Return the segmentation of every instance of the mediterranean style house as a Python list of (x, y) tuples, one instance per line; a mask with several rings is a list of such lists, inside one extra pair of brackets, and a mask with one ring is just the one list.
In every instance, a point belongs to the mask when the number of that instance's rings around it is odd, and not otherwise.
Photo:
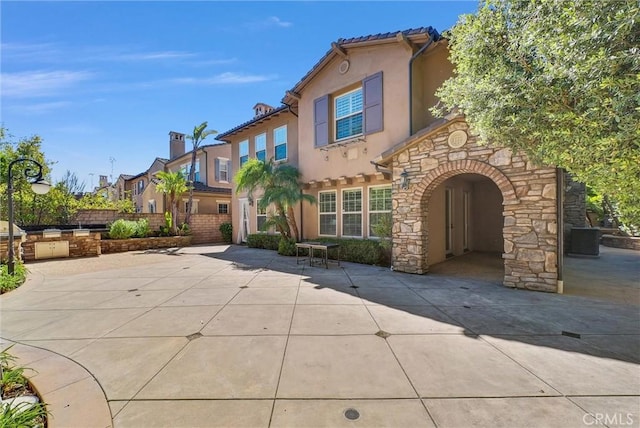
[[(428, 272), (429, 266), (472, 251), (501, 254), (504, 261), (504, 286), (557, 292), (562, 253), (562, 194), (565, 178), (557, 168), (533, 165), (524, 155), (499, 146), (499, 142), (483, 143), (471, 132), (463, 117), (453, 112), (444, 118), (434, 118), (428, 109), (437, 104), (436, 89), (455, 71), (448, 59), (448, 44), (432, 27), (346, 39), (339, 39), (299, 82), (285, 94), (280, 107), (273, 108), (260, 104), (253, 119), (216, 137), (231, 144), (232, 170), (236, 171), (250, 157), (291, 163), (301, 170), (303, 191), (316, 197), (317, 204), (302, 204), (295, 210), (303, 239), (320, 239), (324, 237), (377, 238), (372, 227), (384, 214), (393, 218), (392, 266), (395, 270), (420, 274)], [(248, 233), (257, 232), (267, 213), (258, 211), (244, 195), (232, 195), (234, 242), (242, 242)]]
[[(121, 199), (129, 197), (133, 200), (137, 212), (146, 213), (161, 213), (169, 210), (167, 199), (163, 193), (157, 191), (156, 186), (159, 182), (156, 174), (160, 171), (182, 171), (187, 178), (191, 163), (192, 151), (185, 151), (185, 134), (171, 131), (169, 135), (170, 159), (156, 158), (147, 170), (134, 176), (121, 174), (115, 184), (115, 197)], [(194, 182), (194, 195), (192, 209), (192, 213), (215, 213), (226, 214), (230, 213), (231, 195), (231, 147), (227, 144), (218, 144), (202, 145), (196, 152), (196, 158)], [(180, 197), (178, 206), (180, 214), (184, 215), (186, 211), (186, 203), (188, 199), (188, 192)]]

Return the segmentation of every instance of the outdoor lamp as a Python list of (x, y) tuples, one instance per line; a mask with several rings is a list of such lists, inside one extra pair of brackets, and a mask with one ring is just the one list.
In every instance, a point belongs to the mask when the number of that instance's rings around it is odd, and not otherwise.
[(7, 266), (8, 274), (13, 275), (15, 269), (14, 230), (14, 212), (12, 196), (13, 196), (13, 182), (12, 169), (15, 164), (20, 163), (32, 163), (35, 167), (30, 166), (26, 167), (23, 172), (25, 177), (31, 184), (32, 190), (37, 194), (46, 194), (50, 189), (50, 184), (43, 179), (42, 168), (41, 164), (34, 160), (26, 158), (19, 158), (9, 163), (8, 168), (8, 190), (7, 188), (9, 234), (8, 235), (8, 257)]
[(409, 173), (408, 173), (405, 168), (402, 173), (400, 175), (400, 183), (401, 189), (406, 190), (409, 188)]

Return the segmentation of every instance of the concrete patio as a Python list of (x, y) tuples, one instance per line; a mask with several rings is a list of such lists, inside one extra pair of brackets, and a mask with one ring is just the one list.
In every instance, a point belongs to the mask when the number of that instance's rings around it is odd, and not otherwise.
[[(234, 246), (199, 246), (176, 251), (104, 255), (99, 258), (41, 262), (29, 265), (31, 276), (22, 288), (1, 297), (1, 336), (5, 344), (13, 342), (22, 362), (38, 370), (32, 381), (54, 407), (49, 426), (180, 427), (306, 427), (323, 426), (452, 427), (591, 426), (606, 422), (608, 426), (640, 426), (640, 323), (638, 253), (621, 252), (625, 270), (596, 269), (587, 277), (581, 275), (587, 265), (617, 258), (604, 248), (602, 260), (567, 259), (567, 277), (588, 283), (583, 294), (579, 283), (563, 295), (505, 289), (480, 263), (481, 273), (439, 270), (424, 276), (395, 273), (385, 268), (346, 263), (327, 269), (296, 264), (295, 258), (278, 256), (275, 252)], [(615, 293), (612, 300), (601, 289), (610, 286)]]

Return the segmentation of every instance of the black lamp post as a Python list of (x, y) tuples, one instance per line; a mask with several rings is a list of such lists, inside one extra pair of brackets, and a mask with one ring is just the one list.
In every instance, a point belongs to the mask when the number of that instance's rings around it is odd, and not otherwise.
[(14, 235), (13, 225), (14, 221), (13, 194), (13, 186), (12, 167), (18, 163), (24, 162), (33, 164), (35, 167), (30, 166), (24, 169), (24, 177), (31, 183), (34, 193), (39, 194), (46, 194), (50, 189), (50, 184), (43, 179), (42, 170), (42, 165), (34, 160), (26, 158), (19, 158), (9, 163), (8, 168), (8, 221), (9, 225), (8, 244), (8, 274), (13, 275), (15, 266)]

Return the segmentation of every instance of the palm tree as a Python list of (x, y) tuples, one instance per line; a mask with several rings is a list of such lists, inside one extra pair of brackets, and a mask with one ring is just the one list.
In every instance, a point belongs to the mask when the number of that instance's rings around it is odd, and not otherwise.
[(286, 164), (276, 164), (272, 157), (269, 161), (263, 162), (257, 159), (251, 159), (242, 166), (234, 178), (237, 185), (236, 190), (237, 194), (246, 190), (249, 200), (253, 201), (253, 192), (262, 188), (263, 194), (258, 207), (265, 210), (270, 204), (275, 207), (275, 215), (268, 220), (268, 224), (274, 225), (284, 238), (293, 238), (298, 242), (300, 236), (293, 210), (294, 206), (303, 201), (315, 204), (316, 200), (312, 195), (302, 194), (299, 182), (300, 174), (299, 170), (293, 166)]
[(196, 153), (202, 142), (208, 136), (217, 134), (218, 132), (214, 130), (205, 130), (208, 124), (206, 121), (198, 126), (194, 126), (193, 135), (187, 135), (186, 138), (192, 141), (193, 148), (192, 152), (190, 169), (188, 177), (189, 181), (189, 195), (186, 210), (185, 223), (190, 224), (191, 210), (193, 199), (193, 192), (195, 180), (195, 173)]
[(160, 180), (156, 188), (159, 192), (163, 193), (167, 196), (169, 205), (171, 208), (172, 219), (173, 219), (171, 227), (174, 234), (177, 234), (178, 212), (178, 207), (177, 203), (178, 197), (184, 193), (187, 189), (186, 180), (181, 171), (171, 172), (159, 171), (157, 176)]

